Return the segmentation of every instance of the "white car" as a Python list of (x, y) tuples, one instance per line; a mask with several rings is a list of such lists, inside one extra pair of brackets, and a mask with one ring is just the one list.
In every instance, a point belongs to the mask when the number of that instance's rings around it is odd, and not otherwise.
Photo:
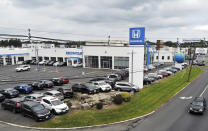
[(46, 64), (47, 60), (42, 60), (44, 61), (39, 62), (39, 65), (43, 65)]
[(65, 103), (58, 99), (54, 97), (50, 96), (45, 96), (47, 97), (43, 97), (40, 103), (44, 105), (44, 106), (50, 110), (55, 114), (59, 114), (68, 112), (69, 108)]
[(63, 94), (60, 92), (56, 90), (49, 90), (51, 91), (47, 91), (43, 94), (46, 96), (52, 96), (59, 99), (59, 100), (63, 100), (64, 98)]
[(58, 66), (60, 62), (56, 62), (52, 65), (54, 66)]
[(92, 81), (94, 82), (90, 82), (92, 83), (100, 88), (100, 90), (105, 92), (106, 91), (111, 91), (112, 87), (107, 83), (104, 81)]
[(20, 65), (20, 66), (16, 68), (16, 72), (27, 71), (31, 70), (30, 69), (30, 66), (28, 65)]
[(77, 64), (73, 64), (72, 67), (76, 68), (79, 67), (83, 67), (83, 64), (81, 63), (75, 63)]

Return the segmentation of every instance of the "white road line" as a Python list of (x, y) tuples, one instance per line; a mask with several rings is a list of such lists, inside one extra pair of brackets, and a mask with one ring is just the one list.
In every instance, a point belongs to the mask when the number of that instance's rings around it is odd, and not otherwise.
[(201, 98), (203, 94), (204, 94), (208, 87), (208, 84), (200, 95)]

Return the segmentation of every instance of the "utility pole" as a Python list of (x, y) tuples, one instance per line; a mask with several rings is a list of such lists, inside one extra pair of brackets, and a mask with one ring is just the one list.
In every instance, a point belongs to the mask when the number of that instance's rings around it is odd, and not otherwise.
[[(30, 31), (31, 31), (29, 27), (28, 32), (28, 34), (29, 44), (31, 44), (31, 35)], [(25, 46), (28, 47), (28, 45)]]
[(110, 46), (110, 34), (108, 37), (108, 46)]
[(131, 74), (131, 82), (133, 85), (133, 52), (134, 54), (133, 49), (131, 54), (132, 56), (131, 67), (132, 65), (131, 69), (132, 67)]
[[(195, 48), (194, 44), (192, 44), (194, 48), (194, 50), (193, 54), (190, 68), (188, 76), (188, 81), (187, 79), (188, 83), (190, 81), (190, 77), (193, 63), (193, 61), (195, 57), (195, 52), (196, 48)], [(191, 55), (191, 52), (190, 53)]]

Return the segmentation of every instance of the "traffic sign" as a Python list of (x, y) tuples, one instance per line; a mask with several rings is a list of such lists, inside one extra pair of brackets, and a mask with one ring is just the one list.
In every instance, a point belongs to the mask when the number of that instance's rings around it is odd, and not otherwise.
[(145, 43), (145, 28), (143, 27), (138, 27), (136, 28), (130, 28), (129, 33), (129, 41), (130, 45), (144, 45)]

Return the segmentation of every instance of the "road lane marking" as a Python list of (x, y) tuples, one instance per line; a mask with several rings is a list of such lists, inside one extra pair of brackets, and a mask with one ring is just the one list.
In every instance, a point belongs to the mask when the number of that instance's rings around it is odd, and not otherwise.
[(208, 87), (208, 84), (200, 95), (201, 98), (203, 94), (204, 94)]

